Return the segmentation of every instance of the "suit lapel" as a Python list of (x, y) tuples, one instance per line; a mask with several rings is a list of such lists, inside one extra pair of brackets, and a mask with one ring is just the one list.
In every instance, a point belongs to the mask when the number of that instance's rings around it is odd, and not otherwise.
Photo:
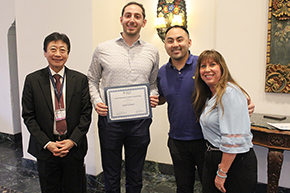
[(39, 85), (43, 93), (43, 95), (46, 101), (45, 101), (49, 108), (52, 113), (53, 113), (52, 99), (51, 94), (50, 84), (49, 75), (47, 68), (44, 68), (42, 71), (42, 72), (38, 81), (39, 81)]
[(74, 90), (76, 81), (75, 79), (75, 75), (67, 68), (66, 69), (66, 111), (69, 112), (69, 110), (71, 99), (73, 95)]

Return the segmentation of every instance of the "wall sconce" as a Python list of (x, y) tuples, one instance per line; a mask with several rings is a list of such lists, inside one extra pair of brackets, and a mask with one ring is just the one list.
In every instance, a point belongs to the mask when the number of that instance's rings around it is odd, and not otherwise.
[(165, 37), (165, 33), (167, 29), (171, 26), (178, 25), (185, 26), (187, 29), (187, 17), (185, 0), (158, 0), (157, 9), (157, 17), (155, 21), (155, 27), (157, 31), (158, 35), (164, 43)]

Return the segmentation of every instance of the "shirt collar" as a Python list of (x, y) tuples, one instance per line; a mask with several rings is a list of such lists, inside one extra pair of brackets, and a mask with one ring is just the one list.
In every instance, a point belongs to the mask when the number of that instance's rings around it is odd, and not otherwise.
[[(186, 65), (192, 65), (193, 60), (194, 58), (190, 51), (189, 50), (189, 55), (187, 60), (185, 64)], [(173, 69), (174, 65), (173, 67), (171, 58), (169, 58), (169, 62), (168, 62), (171, 68), (172, 67)]]
[[(124, 39), (122, 35), (123, 32), (120, 32), (119, 36), (116, 41), (121, 41), (127, 45), (127, 44)], [(133, 47), (135, 44), (140, 44), (141, 46), (142, 42), (140, 38), (140, 35), (137, 41), (133, 43)]]
[(64, 74), (64, 71), (65, 67), (64, 67), (57, 73), (49, 67), (50, 71), (51, 71), (51, 75), (54, 76), (55, 74), (59, 74), (62, 78)]

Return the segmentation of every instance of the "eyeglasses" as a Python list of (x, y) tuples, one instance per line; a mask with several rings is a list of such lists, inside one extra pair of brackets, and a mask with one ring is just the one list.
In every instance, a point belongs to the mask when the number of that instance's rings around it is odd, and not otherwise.
[(59, 50), (60, 53), (63, 54), (67, 53), (68, 51), (69, 50), (63, 47), (59, 48), (55, 47), (51, 47), (49, 48), (50, 52), (55, 53)]

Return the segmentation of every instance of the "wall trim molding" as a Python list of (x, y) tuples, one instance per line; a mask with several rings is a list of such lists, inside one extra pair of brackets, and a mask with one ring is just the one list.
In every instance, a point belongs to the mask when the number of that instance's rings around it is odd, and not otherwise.
[(12, 134), (8, 134), (6, 133), (0, 132), (0, 139), (10, 141), (14, 143), (19, 142), (23, 141), (22, 140), (22, 134), (21, 132), (13, 135)]

